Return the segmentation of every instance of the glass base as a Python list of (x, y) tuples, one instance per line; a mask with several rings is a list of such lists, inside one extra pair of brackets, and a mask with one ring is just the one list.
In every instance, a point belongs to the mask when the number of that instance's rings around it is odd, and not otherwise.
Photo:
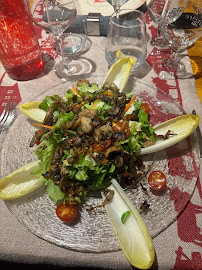
[[(73, 54), (80, 55), (84, 53), (90, 49), (91, 45), (92, 42), (84, 35), (75, 33), (64, 33), (62, 36), (62, 42), (64, 54), (65, 56), (69, 56)], [(50, 33), (50, 40), (54, 47), (57, 53), (57, 54), (61, 55), (61, 54), (57, 38), (56, 37), (56, 36)]]
[(75, 77), (83, 75), (88, 74), (92, 71), (93, 67), (92, 63), (88, 59), (79, 57), (80, 58), (65, 59), (65, 61), (62, 60), (56, 64), (55, 69), (55, 75), (60, 79), (63, 81), (67, 81), (73, 79), (73, 77)]
[(179, 59), (178, 60), (178, 64), (176, 65), (172, 65), (172, 61), (170, 61), (170, 58), (163, 59), (159, 60), (156, 61), (153, 67), (154, 70), (156, 74), (158, 74), (161, 79), (171, 80), (175, 80), (176, 78), (180, 79), (184, 79), (188, 78), (193, 77), (193, 73), (189, 58), (188, 56), (184, 56)]

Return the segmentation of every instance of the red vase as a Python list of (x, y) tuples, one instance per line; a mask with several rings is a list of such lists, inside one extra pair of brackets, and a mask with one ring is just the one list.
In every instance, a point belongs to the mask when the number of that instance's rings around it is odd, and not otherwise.
[(32, 21), (29, 15), (29, 3), (25, 0), (0, 0), (0, 59), (5, 69), (10, 77), (16, 80), (29, 80), (34, 78), (42, 71), (43, 67), (43, 62), (41, 52)]

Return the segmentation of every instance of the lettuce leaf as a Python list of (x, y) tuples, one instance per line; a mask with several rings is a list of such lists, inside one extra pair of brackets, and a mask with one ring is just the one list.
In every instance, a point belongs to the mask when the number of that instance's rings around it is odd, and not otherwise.
[(44, 100), (40, 103), (38, 107), (43, 110), (48, 111), (49, 107), (50, 109), (51, 104), (55, 102), (57, 100), (59, 100), (59, 96), (58, 95), (54, 95), (52, 96), (46, 96)]
[(42, 174), (46, 173), (49, 169), (53, 153), (54, 153), (55, 145), (57, 144), (55, 140), (51, 139), (47, 140), (42, 140), (40, 144), (38, 145), (36, 150), (35, 153), (40, 161), (38, 166), (32, 173), (40, 177)]
[(107, 110), (113, 108), (114, 106), (114, 104), (110, 103), (106, 103), (98, 99), (99, 100), (97, 100), (93, 103), (89, 104), (85, 104), (82, 108), (83, 109), (87, 108), (88, 109), (96, 109), (97, 111), (98, 116), (104, 120), (109, 117), (108, 113), (106, 113)]
[(55, 127), (53, 131), (53, 139), (55, 139), (57, 143), (58, 143), (62, 142), (64, 133), (63, 129), (61, 128), (62, 124), (68, 121), (71, 121), (73, 119), (74, 115), (74, 113), (72, 112), (67, 113), (65, 112), (61, 112), (58, 117), (58, 119), (55, 125)]
[(75, 93), (72, 89), (68, 89), (65, 94), (65, 99), (67, 104), (70, 105), (73, 103), (73, 97), (75, 94)]
[(133, 104), (134, 109), (136, 112), (137, 114), (141, 108), (142, 102), (136, 101), (134, 101)]
[(54, 184), (52, 180), (53, 179), (48, 179), (46, 183), (47, 188), (46, 189), (47, 194), (50, 199), (55, 203), (60, 200), (62, 200), (66, 197), (65, 196), (64, 192), (62, 192), (59, 186)]
[(90, 87), (87, 83), (84, 82), (80, 83), (79, 82), (77, 90), (82, 96), (86, 96), (87, 93), (90, 97), (95, 96), (93, 95), (97, 92), (98, 88), (98, 85), (94, 83), (95, 84), (91, 84)]
[(72, 179), (73, 182), (76, 178), (76, 180), (84, 182), (88, 185), (89, 188), (100, 188), (107, 187), (110, 183), (110, 179), (114, 176), (115, 168), (114, 164), (110, 163), (104, 165), (96, 163), (94, 159), (93, 158), (88, 156), (89, 155), (81, 154), (77, 162), (73, 164), (69, 164), (67, 163), (65, 164), (66, 168), (69, 172), (68, 177)]
[(145, 112), (145, 110), (141, 109), (140, 109), (138, 114), (139, 120), (139, 121), (142, 125), (142, 127), (146, 127), (150, 126), (150, 124), (148, 120), (148, 116)]
[(67, 113), (63, 111), (63, 112), (60, 113), (58, 117), (58, 120), (55, 125), (55, 129), (60, 128), (62, 124), (68, 121), (71, 121), (73, 119), (74, 115), (74, 113), (72, 111)]
[(147, 125), (147, 117), (145, 117), (144, 113), (140, 112), (140, 115), (142, 115), (142, 120), (141, 118), (142, 124), (141, 122), (131, 121), (129, 127), (130, 125), (130, 134), (129, 138), (124, 141), (120, 142), (121, 145), (124, 150), (130, 152), (135, 152), (141, 148), (145, 140), (146, 136), (150, 137), (151, 139), (155, 141), (156, 140), (153, 134), (154, 133), (154, 129), (149, 125)]

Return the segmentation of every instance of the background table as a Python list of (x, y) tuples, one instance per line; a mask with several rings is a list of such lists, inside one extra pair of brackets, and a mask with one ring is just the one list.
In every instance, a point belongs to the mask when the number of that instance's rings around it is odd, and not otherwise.
[(188, 49), (188, 53), (190, 57), (193, 70), (193, 72), (195, 75), (195, 80), (197, 92), (202, 104), (202, 52), (202, 36), (192, 47)]

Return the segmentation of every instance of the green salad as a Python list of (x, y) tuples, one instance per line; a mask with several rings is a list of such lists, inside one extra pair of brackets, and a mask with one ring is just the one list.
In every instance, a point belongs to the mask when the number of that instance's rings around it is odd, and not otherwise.
[(40, 129), (36, 131), (30, 143), (30, 148), (37, 144), (35, 153), (40, 161), (38, 166), (33, 172), (47, 187), (46, 191), (50, 199), (56, 202), (61, 201), (72, 206), (76, 206), (84, 201), (87, 193), (97, 189), (106, 189), (110, 184), (111, 179), (114, 178), (124, 187), (135, 186), (144, 170), (144, 165), (140, 159), (136, 157), (135, 152), (142, 147), (146, 147), (156, 142), (154, 131), (148, 120), (148, 105), (140, 102), (130, 95), (120, 93), (116, 86), (112, 83), (107, 83), (101, 90), (96, 83), (90, 83), (86, 80), (80, 80), (77, 84), (77, 86), (67, 90), (65, 96), (61, 97), (57, 95), (48, 96), (40, 103), (39, 108), (47, 112)]

